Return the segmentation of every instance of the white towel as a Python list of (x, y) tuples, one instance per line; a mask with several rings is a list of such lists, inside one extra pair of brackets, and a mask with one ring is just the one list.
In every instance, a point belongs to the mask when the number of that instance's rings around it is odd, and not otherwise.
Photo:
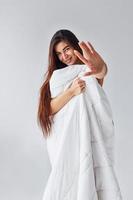
[(86, 87), (85, 91), (75, 96), (60, 110), (54, 115), (54, 122), (52, 125), (51, 136), (47, 138), (46, 142), (49, 156), (52, 168), (50, 175), (43, 194), (43, 200), (122, 200), (120, 189), (114, 169), (114, 123), (110, 104), (103, 89), (99, 84), (95, 77), (91, 76), (84, 76), (82, 75), (90, 69), (85, 65), (72, 65), (61, 69), (55, 70), (52, 75), (50, 81), (50, 89), (52, 98), (57, 96), (69, 87), (72, 82), (78, 77), (86, 81)]

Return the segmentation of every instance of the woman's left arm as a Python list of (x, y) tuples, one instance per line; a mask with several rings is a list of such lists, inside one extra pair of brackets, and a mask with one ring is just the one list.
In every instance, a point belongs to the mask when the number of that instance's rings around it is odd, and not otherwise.
[(104, 64), (102, 68), (102, 70), (99, 74), (95, 75), (98, 82), (102, 87), (103, 85), (105, 75), (106, 76), (108, 69), (106, 64)]

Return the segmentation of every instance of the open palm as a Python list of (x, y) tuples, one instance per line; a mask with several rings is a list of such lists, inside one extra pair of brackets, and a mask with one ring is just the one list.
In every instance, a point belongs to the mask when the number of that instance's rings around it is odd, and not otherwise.
[(89, 42), (85, 42), (81, 41), (83, 42), (79, 42), (79, 45), (83, 52), (83, 55), (79, 52), (76, 50), (74, 50), (75, 55), (86, 65), (89, 67), (90, 71), (90, 72), (85, 73), (85, 76), (90, 75), (97, 75), (102, 73), (103, 71), (103, 77), (107, 71), (107, 67), (104, 61), (101, 56), (100, 56)]

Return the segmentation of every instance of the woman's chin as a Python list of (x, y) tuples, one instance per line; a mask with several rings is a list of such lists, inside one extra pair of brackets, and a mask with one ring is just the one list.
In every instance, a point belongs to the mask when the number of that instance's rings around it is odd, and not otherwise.
[(73, 61), (72, 61), (67, 64), (69, 65), (75, 65), (77, 63)]

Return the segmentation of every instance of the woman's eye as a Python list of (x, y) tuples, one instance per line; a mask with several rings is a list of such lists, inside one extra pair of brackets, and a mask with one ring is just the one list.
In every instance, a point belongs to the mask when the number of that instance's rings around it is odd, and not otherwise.
[(58, 53), (55, 55), (60, 56), (61, 53)]
[(68, 46), (67, 50), (71, 49), (69, 48)]
[(66, 51), (70, 49), (68, 46), (65, 50)]

